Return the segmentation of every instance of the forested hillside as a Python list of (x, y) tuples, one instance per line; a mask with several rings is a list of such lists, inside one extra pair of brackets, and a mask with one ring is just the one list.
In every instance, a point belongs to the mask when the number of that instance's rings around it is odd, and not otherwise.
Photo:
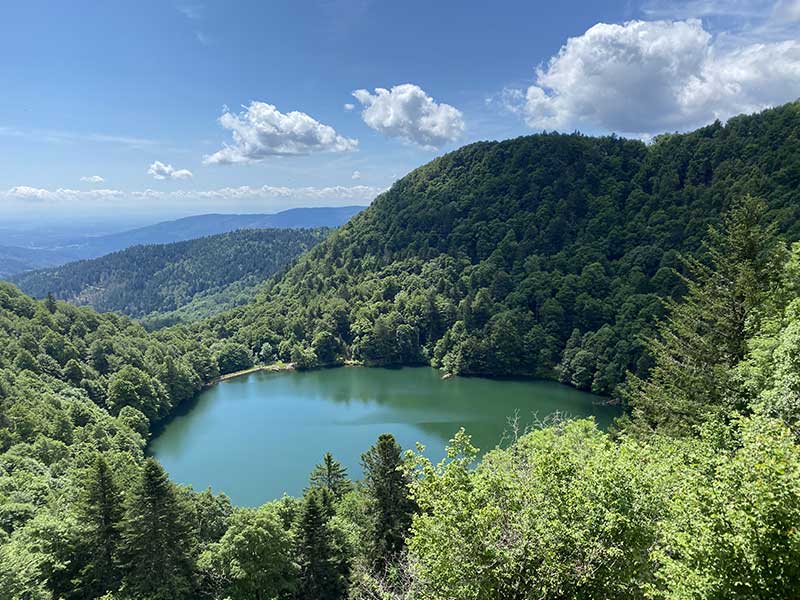
[(61, 265), (69, 262), (94, 258), (139, 245), (166, 244), (245, 229), (338, 227), (362, 210), (364, 206), (342, 206), (338, 207), (307, 207), (290, 209), (272, 214), (201, 214), (109, 234), (90, 236), (75, 233), (46, 231), (35, 227), (33, 231), (6, 229), (1, 233), (10, 239), (7, 245), (0, 246), (0, 277), (7, 277), (27, 271)]
[(96, 259), (69, 263), (60, 267), (18, 275), (12, 279), (24, 292), (38, 298), (50, 295), (77, 305), (89, 305), (102, 312), (117, 311), (135, 317), (175, 311), (196, 299), (212, 296), (213, 302), (204, 302), (201, 308), (185, 308), (180, 315), (197, 318), (210, 315), (243, 303), (250, 299), (256, 286), (291, 263), (296, 257), (316, 244), (330, 232), (326, 229), (260, 229), (239, 231), (170, 244), (137, 246)]
[(650, 364), (642, 339), (664, 313), (662, 298), (679, 298), (686, 288), (676, 272), (682, 269), (679, 252), (695, 253), (708, 227), (735, 198), (750, 193), (765, 199), (768, 215), (788, 239), (800, 239), (800, 204), (796, 203), (800, 176), (800, 104), (794, 103), (758, 114), (733, 118), (725, 125), (717, 123), (691, 133), (659, 136), (650, 146), (633, 140), (552, 134), (473, 144), (437, 159), (402, 178), (367, 209), (306, 255), (252, 304), (212, 319), (200, 327), (246, 345), (252, 354), (268, 361), (277, 357), (307, 366), (351, 358), (373, 364), (430, 362), (456, 374), (553, 374), (580, 388), (610, 394), (630, 370), (644, 374)]

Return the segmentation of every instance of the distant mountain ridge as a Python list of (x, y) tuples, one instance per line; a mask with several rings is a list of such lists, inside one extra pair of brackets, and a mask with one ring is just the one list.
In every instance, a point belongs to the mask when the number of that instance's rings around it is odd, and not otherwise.
[(353, 205), (340, 207), (315, 207), (295, 208), (272, 214), (204, 214), (158, 223), (121, 232), (94, 237), (80, 238), (60, 246), (29, 248), (18, 246), (0, 246), (0, 279), (27, 271), (57, 266), (73, 261), (95, 258), (137, 245), (164, 244), (182, 241), (244, 229), (339, 227), (366, 207)]
[[(159, 317), (158, 321), (174, 322), (207, 316), (251, 299), (254, 288), (267, 278), (289, 265), (298, 256), (326, 237), (332, 229), (326, 228), (269, 229), (240, 230), (168, 244), (138, 245), (94, 259), (73, 262), (54, 268), (18, 274), (10, 279), (24, 291), (35, 297), (42, 298), (52, 293), (55, 298), (79, 305), (91, 306), (102, 312), (117, 311), (133, 317), (184, 310), (166, 319)], [(204, 300), (193, 307), (188, 307), (196, 298)]]

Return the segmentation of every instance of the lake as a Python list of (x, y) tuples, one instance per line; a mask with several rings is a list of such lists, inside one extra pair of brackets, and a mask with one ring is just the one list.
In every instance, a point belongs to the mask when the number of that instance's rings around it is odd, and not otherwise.
[(236, 505), (256, 506), (285, 494), (299, 495), (307, 484), (308, 475), (327, 450), (346, 466), (352, 479), (361, 477), (360, 457), (383, 432), (393, 433), (403, 448), (414, 448), (417, 441), (426, 445), (426, 455), (437, 461), (443, 457), (446, 443), (462, 425), (473, 438), (473, 444), (485, 451), (495, 447), (509, 430), (508, 419), (517, 414), (521, 423), (529, 424), (558, 410), (576, 418), (593, 415), (604, 429), (618, 413), (618, 408), (601, 404), (604, 399), (552, 382), (528, 380), (496, 380), (480, 378), (453, 378), (442, 381), (440, 371), (427, 367), (408, 367), (395, 369), (343, 367), (299, 372), (258, 372), (219, 383), (207, 389), (172, 419), (152, 441), (148, 451), (159, 459), (174, 480), (200, 490), (210, 486), (216, 491), (225, 491)]

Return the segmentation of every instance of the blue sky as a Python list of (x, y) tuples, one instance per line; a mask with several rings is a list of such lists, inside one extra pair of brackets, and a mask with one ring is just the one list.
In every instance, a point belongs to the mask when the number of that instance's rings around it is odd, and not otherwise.
[(800, 94), (800, 0), (593, 1), (517, 2), (335, 0), (315, 2), (205, 2), (6, 2), (0, 30), (0, 219), (31, 221), (88, 218), (149, 220), (207, 212), (271, 212), (292, 206), (364, 204), (398, 177), (442, 153), (477, 139), (500, 139), (549, 129), (647, 138), (661, 131), (687, 130), (712, 120), (796, 99)]

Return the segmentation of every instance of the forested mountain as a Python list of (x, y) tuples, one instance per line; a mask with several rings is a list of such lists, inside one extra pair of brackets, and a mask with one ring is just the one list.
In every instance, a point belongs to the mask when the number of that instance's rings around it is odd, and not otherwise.
[[(162, 244), (182, 241), (244, 229), (338, 227), (362, 210), (364, 206), (345, 206), (341, 207), (315, 207), (290, 209), (274, 214), (212, 214), (198, 215), (110, 234), (88, 237), (73, 237), (63, 234), (32, 239), (25, 245), (7, 245), (0, 248), (0, 276), (5, 278), (26, 271), (60, 265), (73, 261), (95, 258), (137, 245)], [(19, 232), (16, 237), (17, 243), (34, 233)]]
[(290, 209), (272, 214), (209, 214), (192, 216), (92, 239), (86, 242), (94, 252), (104, 254), (136, 245), (149, 244), (160, 244), (187, 240), (244, 229), (338, 227), (363, 210), (364, 206), (346, 206), (342, 207), (314, 207)]
[(50, 295), (77, 305), (89, 305), (102, 312), (117, 311), (135, 317), (174, 311), (189, 304), (196, 298), (213, 298), (213, 302), (204, 303), (205, 315), (198, 309), (185, 308), (181, 314), (197, 317), (212, 314), (249, 300), (255, 286), (291, 263), (296, 257), (316, 244), (328, 234), (328, 229), (259, 229), (239, 231), (169, 244), (137, 246), (95, 259), (71, 263), (51, 269), (22, 274), (10, 279), (26, 293), (38, 298)]
[(14, 274), (23, 272), (27, 270), (45, 268), (59, 264), (63, 262), (63, 256), (59, 252), (38, 250), (34, 251), (27, 248), (11, 246), (0, 246), (0, 278), (7, 278)]
[(627, 370), (644, 373), (650, 364), (641, 339), (664, 314), (662, 298), (678, 298), (686, 289), (676, 270), (682, 270), (679, 252), (696, 253), (708, 225), (716, 222), (733, 198), (750, 193), (766, 199), (766, 213), (789, 240), (800, 239), (800, 204), (796, 201), (800, 179), (800, 104), (793, 103), (755, 115), (742, 116), (689, 133), (659, 136), (650, 144), (613, 137), (593, 138), (580, 135), (542, 134), (500, 142), (477, 142), (435, 160), (399, 180), (364, 211), (303, 257), (285, 276), (273, 282), (256, 302), (217, 317), (199, 327), (246, 345), (251, 353), (267, 361), (277, 357), (308, 366), (351, 358), (369, 363), (431, 363), (458, 374), (558, 374), (563, 382), (608, 394), (622, 381)]

